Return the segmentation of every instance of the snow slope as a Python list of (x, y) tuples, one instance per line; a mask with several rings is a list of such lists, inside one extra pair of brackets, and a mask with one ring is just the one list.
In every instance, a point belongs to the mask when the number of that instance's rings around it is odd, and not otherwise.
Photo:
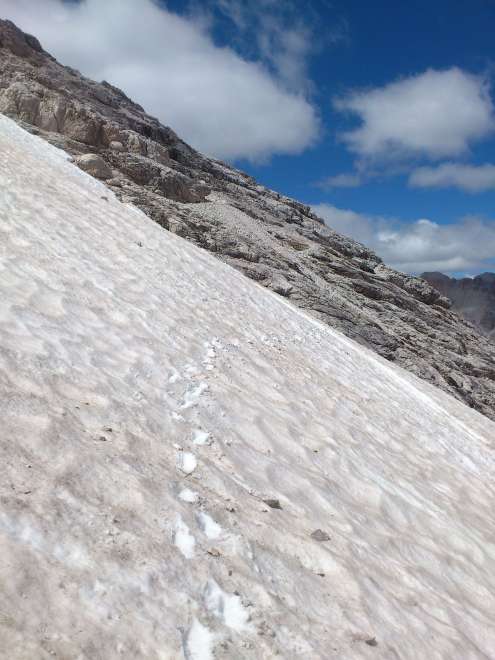
[(76, 659), (349, 658), (495, 658), (495, 608), (494, 423), (310, 318), (187, 242), (166, 232), (134, 208), (120, 204), (104, 186), (76, 169), (63, 154), (0, 116), (0, 413), (1, 417), (0, 598), (0, 657), (26, 660), (50, 658)]

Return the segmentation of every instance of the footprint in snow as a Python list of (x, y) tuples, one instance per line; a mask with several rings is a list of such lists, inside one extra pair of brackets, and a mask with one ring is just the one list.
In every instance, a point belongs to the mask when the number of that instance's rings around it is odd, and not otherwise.
[(185, 558), (192, 559), (195, 553), (195, 537), (190, 532), (189, 528), (180, 515), (178, 514), (175, 521), (173, 536), (173, 540), (174, 544)]
[(204, 382), (200, 382), (199, 384), (194, 387), (190, 388), (185, 392), (181, 409), (184, 410), (190, 408), (198, 404), (199, 399), (204, 392), (208, 389), (208, 384)]
[(219, 538), (223, 531), (222, 527), (210, 516), (207, 513), (201, 512), (197, 516), (197, 521), (200, 528), (206, 536), (210, 539), (215, 539)]
[(197, 460), (195, 456), (191, 452), (183, 451), (178, 451), (176, 462), (178, 469), (187, 475), (192, 474), (197, 466)]
[(195, 445), (207, 445), (211, 444), (210, 433), (199, 429), (193, 430), (193, 436), (192, 440)]
[(188, 488), (184, 488), (179, 494), (179, 499), (183, 501), (188, 503), (193, 504), (197, 503), (199, 501), (199, 497), (198, 493), (195, 492)]

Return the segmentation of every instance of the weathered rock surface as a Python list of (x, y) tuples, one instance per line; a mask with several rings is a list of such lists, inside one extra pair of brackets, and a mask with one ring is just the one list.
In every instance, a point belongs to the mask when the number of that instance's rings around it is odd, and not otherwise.
[(8, 21), (0, 21), (0, 111), (17, 120), (22, 126), (75, 156), (98, 154), (114, 173), (105, 183), (124, 201), (135, 204), (163, 227), (194, 242), (237, 269), (348, 336), (444, 390), (495, 420), (495, 346), (449, 308), (450, 302), (426, 281), (389, 269), (373, 251), (325, 226), (309, 207), (259, 185), (254, 179), (230, 166), (198, 153), (108, 82), (96, 83), (55, 61), (33, 37), (24, 34)]
[(96, 178), (103, 179), (108, 179), (112, 177), (112, 170), (101, 156), (94, 154), (84, 154), (75, 158), (75, 162), (80, 168)]
[(427, 281), (445, 296), (452, 300), (452, 308), (458, 312), (467, 320), (472, 323), (482, 332), (492, 339), (495, 339), (495, 273), (487, 272), (472, 278), (451, 278), (439, 272), (424, 272), (421, 277)]

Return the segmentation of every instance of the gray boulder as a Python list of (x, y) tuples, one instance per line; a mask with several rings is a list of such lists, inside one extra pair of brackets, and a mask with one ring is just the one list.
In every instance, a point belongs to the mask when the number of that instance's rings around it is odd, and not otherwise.
[(102, 157), (96, 154), (85, 154), (80, 156), (75, 157), (75, 163), (83, 170), (92, 176), (99, 179), (110, 179), (112, 176), (112, 170)]

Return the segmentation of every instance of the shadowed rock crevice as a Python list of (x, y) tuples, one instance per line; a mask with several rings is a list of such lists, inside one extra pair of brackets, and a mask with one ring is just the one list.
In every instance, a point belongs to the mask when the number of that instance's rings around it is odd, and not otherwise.
[(495, 347), (468, 322), (449, 310), (450, 303), (437, 289), (424, 280), (388, 268), (370, 249), (328, 228), (307, 206), (264, 187), (251, 177), (226, 164), (198, 153), (109, 82), (96, 83), (58, 62), (46, 52), (35, 38), (25, 34), (8, 21), (0, 21), (0, 111), (17, 120), (23, 127), (73, 155), (82, 168), (89, 160), (100, 165), (91, 174), (101, 177), (122, 201), (135, 204), (164, 228), (191, 241), (319, 319), (395, 363), (434, 384), (495, 420)]

